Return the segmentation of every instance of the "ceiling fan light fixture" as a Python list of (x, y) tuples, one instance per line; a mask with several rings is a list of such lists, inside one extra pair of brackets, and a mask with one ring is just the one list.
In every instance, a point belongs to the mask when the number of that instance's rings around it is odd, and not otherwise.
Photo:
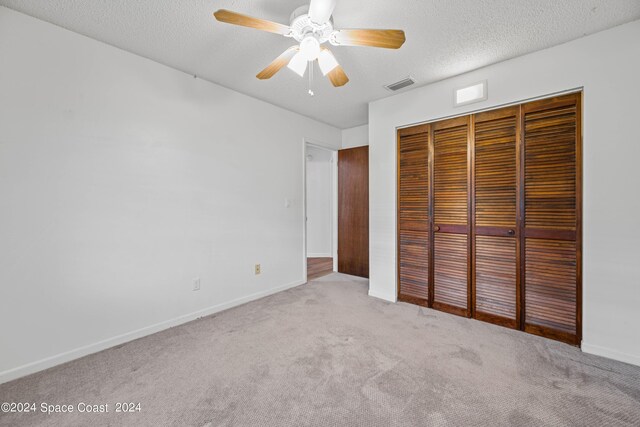
[(327, 49), (321, 51), (318, 57), (318, 63), (322, 73), (325, 76), (339, 65), (333, 54)]
[(307, 36), (301, 41), (300, 46), (300, 53), (305, 57), (307, 61), (313, 61), (318, 58), (318, 56), (320, 53), (320, 44), (318, 40), (313, 36)]
[(303, 77), (305, 73), (308, 63), (308, 61), (302, 52), (303, 51), (299, 51), (291, 60), (288, 64), (287, 67), (293, 71), (301, 77)]

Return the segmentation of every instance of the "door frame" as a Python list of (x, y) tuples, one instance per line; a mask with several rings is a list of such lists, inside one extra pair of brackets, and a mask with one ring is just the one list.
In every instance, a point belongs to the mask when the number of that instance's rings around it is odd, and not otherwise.
[(302, 145), (302, 171), (303, 193), (302, 213), (303, 241), (303, 278), (305, 283), (307, 283), (307, 189), (307, 157), (308, 147), (331, 152), (331, 235), (331, 252), (333, 261), (333, 272), (337, 271), (338, 259), (337, 250), (338, 228), (338, 176), (337, 161), (338, 149), (331, 147), (324, 143), (308, 138), (303, 138)]

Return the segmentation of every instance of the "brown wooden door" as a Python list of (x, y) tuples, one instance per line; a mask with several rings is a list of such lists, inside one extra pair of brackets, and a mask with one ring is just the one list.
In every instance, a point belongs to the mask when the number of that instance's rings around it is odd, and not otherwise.
[(524, 262), (524, 331), (578, 344), (581, 338), (580, 311), (580, 289), (581, 225), (580, 221), (581, 197), (581, 160), (580, 93), (523, 104), (524, 148), (524, 239), (522, 251)]
[(519, 221), (520, 215), (518, 191), (520, 124), (520, 107), (516, 106), (474, 115), (474, 167), (472, 172), (474, 185), (473, 199), (474, 223), (474, 279), (473, 286), (474, 318), (514, 328), (519, 328), (520, 304)]
[(368, 146), (360, 147), (342, 150), (338, 151), (338, 271), (342, 273), (369, 278), (369, 217), (368, 164)]
[(429, 296), (429, 171), (428, 163), (429, 155), (429, 124), (398, 130), (398, 266), (398, 300), (428, 306)]
[(431, 247), (433, 247), (432, 268), (433, 308), (466, 316), (471, 314), (469, 285), (470, 267), (469, 258), (470, 244), (469, 233), (470, 229), (469, 212), (469, 141), (470, 117), (462, 117), (431, 124), (431, 136), (433, 155), (432, 178), (433, 209), (432, 222), (432, 238)]

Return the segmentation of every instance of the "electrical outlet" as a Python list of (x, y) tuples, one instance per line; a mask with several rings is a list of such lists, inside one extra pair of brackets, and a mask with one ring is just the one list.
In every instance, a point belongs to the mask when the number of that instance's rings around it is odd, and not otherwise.
[(261, 274), (261, 265), (259, 264), (255, 264), (255, 275), (257, 275)]
[(194, 278), (192, 282), (193, 286), (193, 291), (199, 291), (201, 286), (201, 282), (199, 276), (198, 278)]

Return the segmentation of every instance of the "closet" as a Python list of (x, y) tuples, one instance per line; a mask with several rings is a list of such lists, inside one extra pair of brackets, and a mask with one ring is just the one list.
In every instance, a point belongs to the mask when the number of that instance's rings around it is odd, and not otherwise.
[(576, 93), (398, 130), (398, 223), (398, 299), (459, 315), (485, 321), (578, 345), (581, 338), (581, 93)]

